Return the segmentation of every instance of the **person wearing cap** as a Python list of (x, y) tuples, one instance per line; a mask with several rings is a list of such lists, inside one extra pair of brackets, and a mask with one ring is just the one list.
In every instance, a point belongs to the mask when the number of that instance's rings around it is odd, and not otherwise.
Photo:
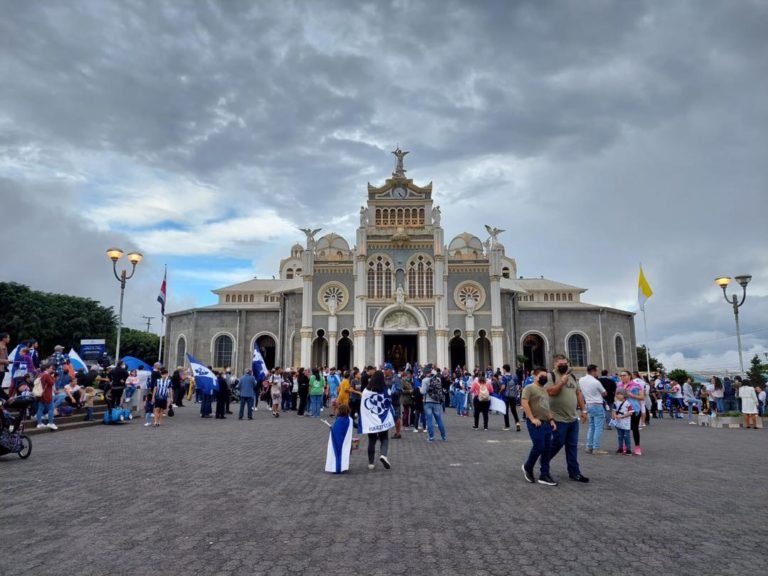
[(592, 363), (587, 366), (587, 374), (579, 380), (579, 385), (586, 404), (588, 419), (588, 430), (586, 444), (586, 452), (590, 454), (601, 455), (608, 455), (607, 451), (601, 449), (601, 443), (605, 419), (604, 401), (607, 396), (607, 392), (601, 382), (597, 379), (598, 367)]
[[(443, 395), (442, 384), (439, 374), (435, 373), (431, 364), (427, 364), (424, 369), (423, 377), (421, 381), (420, 391), (423, 398), (425, 419), (428, 435), (428, 442), (434, 442), (434, 426), (433, 419), (436, 421), (443, 441), (447, 441), (447, 436), (443, 418)], [(430, 384), (435, 378), (437, 386), (433, 386), (430, 392)]]
[(386, 384), (389, 389), (391, 401), (394, 413), (395, 421), (395, 433), (392, 439), (401, 439), (401, 428), (402, 424), (401, 417), (401, 398), (402, 388), (399, 375), (394, 370), (392, 363), (384, 363), (383, 370)]

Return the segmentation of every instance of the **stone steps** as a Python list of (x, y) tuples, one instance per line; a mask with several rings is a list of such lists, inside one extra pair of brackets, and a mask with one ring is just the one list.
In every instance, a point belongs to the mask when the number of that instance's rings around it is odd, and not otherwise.
[[(55, 423), (58, 428), (57, 432), (81, 428), (90, 426), (103, 424), (103, 417), (107, 410), (106, 404), (103, 401), (94, 403), (93, 420), (85, 420), (86, 415), (84, 407), (81, 411), (68, 416), (56, 416)], [(55, 432), (47, 428), (36, 429), (36, 421), (34, 416), (25, 422), (25, 434), (30, 435), (34, 435), (44, 433)], [(134, 409), (133, 414), (136, 419), (136, 412)]]

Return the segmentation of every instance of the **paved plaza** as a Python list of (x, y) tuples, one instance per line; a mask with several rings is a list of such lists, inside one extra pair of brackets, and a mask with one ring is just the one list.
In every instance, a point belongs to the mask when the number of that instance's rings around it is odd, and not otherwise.
[[(739, 575), (764, 573), (766, 554), (766, 437), (763, 431), (703, 429), (678, 421), (656, 421), (642, 434), (643, 457), (588, 456), (579, 447), (583, 473), (593, 480), (587, 485), (568, 481), (562, 453), (553, 462), (552, 474), (561, 484), (557, 487), (526, 484), (519, 469), (529, 446), (527, 432), (502, 431), (503, 418), (492, 415), (490, 432), (473, 431), (470, 420), (447, 413), (448, 443), (427, 444), (426, 434), (404, 433), (402, 440), (390, 440), (391, 470), (366, 470), (365, 439), (353, 454), (350, 472), (340, 476), (323, 472), (328, 429), (322, 422), (288, 413), (277, 420), (261, 409), (253, 420), (200, 420), (195, 405), (186, 405), (160, 429), (144, 428), (141, 420), (115, 427), (102, 426), (34, 436), (34, 453), (26, 462), (11, 454), (0, 458), (0, 522), (3, 546), (2, 573), (15, 575), (190, 575), (387, 574), (440, 575), (673, 574)], [(614, 452), (615, 432), (606, 432), (604, 446)]]

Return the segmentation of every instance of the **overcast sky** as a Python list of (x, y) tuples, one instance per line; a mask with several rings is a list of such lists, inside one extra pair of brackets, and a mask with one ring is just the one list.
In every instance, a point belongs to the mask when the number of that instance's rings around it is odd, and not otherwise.
[(344, 235), (352, 244), (368, 181), (379, 186), (392, 170), (395, 145), (410, 151), (405, 168), (418, 185), (433, 181), (435, 203), (442, 205), (447, 240), (465, 230), (485, 238), (483, 223), (508, 230), (500, 237), (522, 276), (543, 276), (588, 288), (585, 301), (636, 310), (638, 264), (642, 262), (655, 294), (647, 306), (650, 349), (669, 367), (737, 369), (734, 316), (712, 281), (718, 275), (753, 274), (741, 315), (746, 359), (768, 348), (768, 3), (759, 0), (718, 2), (532, 1), (252, 2), (44, 1), (6, 0), (0, 24), (0, 185), (4, 255), (0, 279), (25, 283), (36, 289), (90, 296), (116, 308), (120, 290), (103, 251), (113, 245), (141, 250), (146, 256), (127, 288), (125, 324), (140, 328), (143, 315), (160, 315), (156, 297), (165, 263), (169, 268), (169, 311), (213, 303), (211, 289), (253, 277), (271, 278), (292, 243), (303, 238), (296, 226), (318, 227)]

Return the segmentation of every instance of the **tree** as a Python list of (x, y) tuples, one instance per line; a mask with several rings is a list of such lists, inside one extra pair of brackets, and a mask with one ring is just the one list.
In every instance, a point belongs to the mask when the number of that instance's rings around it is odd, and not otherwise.
[(159, 336), (155, 334), (147, 332), (123, 327), (121, 334), (121, 342), (120, 353), (121, 357), (126, 356), (132, 356), (145, 361), (149, 367), (157, 361), (158, 356)]
[(669, 380), (674, 380), (680, 384), (686, 382), (690, 375), (683, 369), (672, 369), (668, 374)]
[[(637, 346), (637, 351), (638, 369), (642, 372), (646, 371), (646, 350), (644, 346)], [(650, 358), (650, 371), (655, 372), (660, 370), (664, 370), (663, 364), (651, 355)]]
[(768, 366), (761, 364), (759, 356), (756, 354), (750, 361), (751, 365), (747, 373), (747, 377), (753, 386), (766, 384), (766, 379), (765, 374), (768, 370)]
[(32, 290), (28, 287), (17, 283), (0, 283), (0, 330), (10, 332), (13, 345), (31, 339), (38, 340), (40, 347), (39, 353), (42, 358), (53, 353), (54, 346), (61, 345), (67, 350), (71, 347), (77, 349), (81, 339), (97, 339), (114, 337), (117, 321), (113, 309), (104, 307), (92, 299)]

